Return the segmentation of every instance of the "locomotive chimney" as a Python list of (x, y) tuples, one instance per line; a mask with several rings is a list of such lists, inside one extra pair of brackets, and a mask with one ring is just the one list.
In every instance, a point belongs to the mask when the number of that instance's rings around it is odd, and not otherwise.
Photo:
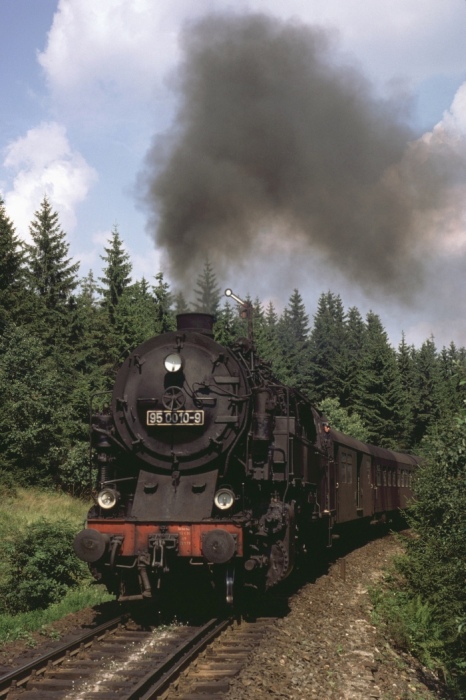
[(196, 312), (192, 313), (184, 313), (176, 315), (177, 327), (177, 331), (193, 331), (213, 337), (213, 326), (215, 319), (213, 315), (205, 313), (199, 313)]

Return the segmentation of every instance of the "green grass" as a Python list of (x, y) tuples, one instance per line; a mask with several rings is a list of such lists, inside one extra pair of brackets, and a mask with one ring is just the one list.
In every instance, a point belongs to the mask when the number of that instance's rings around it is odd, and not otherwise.
[(0, 532), (8, 531), (12, 529), (24, 529), (30, 524), (43, 518), (51, 522), (64, 519), (76, 524), (77, 529), (82, 526), (92, 501), (84, 501), (70, 496), (64, 493), (47, 490), (17, 488), (15, 495), (3, 497), (0, 512)]
[(0, 644), (22, 639), (29, 640), (32, 647), (33, 643), (32, 633), (39, 631), (46, 636), (54, 638), (55, 634), (49, 626), (53, 623), (71, 613), (109, 601), (115, 598), (106, 592), (103, 586), (87, 585), (71, 591), (58, 603), (52, 605), (44, 610), (39, 610), (23, 613), (13, 616), (4, 614), (0, 616)]

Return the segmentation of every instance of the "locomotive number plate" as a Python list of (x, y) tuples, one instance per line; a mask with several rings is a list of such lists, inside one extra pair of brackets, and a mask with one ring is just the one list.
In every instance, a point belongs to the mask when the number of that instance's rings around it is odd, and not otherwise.
[(148, 410), (147, 415), (146, 422), (148, 426), (171, 426), (204, 425), (204, 410), (181, 410), (177, 411), (161, 410)]

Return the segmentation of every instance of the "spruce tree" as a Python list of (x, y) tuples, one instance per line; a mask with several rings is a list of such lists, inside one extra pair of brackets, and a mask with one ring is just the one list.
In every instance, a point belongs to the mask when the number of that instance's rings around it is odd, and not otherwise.
[(170, 291), (170, 285), (165, 281), (163, 272), (158, 272), (155, 277), (157, 285), (153, 287), (154, 300), (155, 304), (155, 333), (159, 334), (174, 330), (176, 327), (176, 321), (175, 316), (172, 310), (172, 295)]
[(444, 391), (436, 347), (434, 339), (430, 338), (424, 342), (420, 349), (415, 354), (415, 380), (414, 389), (415, 399), (414, 414), (415, 426), (413, 436), (415, 444), (419, 444), (424, 436), (432, 425), (450, 412)]
[(367, 342), (362, 360), (361, 375), (354, 408), (361, 417), (369, 432), (369, 441), (374, 444), (390, 448), (398, 448), (401, 438), (401, 428), (405, 415), (405, 405), (400, 376), (397, 365), (395, 352), (389, 344), (387, 335), (379, 317), (370, 311), (366, 316), (367, 332)]
[(254, 304), (254, 332), (255, 344), (258, 354), (270, 367), (272, 374), (279, 380), (285, 383), (293, 381), (289, 374), (289, 369), (285, 360), (283, 349), (279, 336), (280, 332), (279, 325), (279, 318), (271, 301), (269, 303), (265, 311), (257, 298)]
[(290, 298), (287, 309), (289, 321), (291, 322), (291, 330), (296, 341), (303, 343), (308, 340), (309, 330), (309, 318), (306, 312), (304, 303), (301, 295), (297, 289), (295, 288)]
[(362, 360), (367, 340), (367, 330), (363, 319), (359, 311), (355, 306), (349, 309), (344, 325), (344, 333), (341, 351), (341, 373), (342, 391), (340, 400), (342, 406), (347, 408), (351, 411), (355, 401), (355, 397), (359, 392), (359, 383), (361, 378), (362, 366)]
[(129, 255), (124, 251), (123, 244), (116, 225), (112, 231), (108, 247), (104, 248), (106, 255), (100, 256), (106, 265), (103, 269), (104, 276), (98, 279), (104, 284), (99, 290), (103, 297), (103, 305), (107, 310), (111, 324), (115, 324), (116, 309), (124, 292), (131, 284), (131, 278), (132, 266)]
[(283, 380), (307, 394), (312, 394), (310, 361), (309, 352), (309, 319), (301, 295), (295, 288), (277, 326), (277, 336), (281, 351), (281, 359), (284, 369), (284, 375)]
[(276, 329), (278, 322), (278, 315), (275, 309), (274, 305), (271, 300), (267, 306), (265, 314), (265, 319), (268, 329)]
[(401, 426), (400, 439), (400, 447), (403, 449), (409, 449), (413, 447), (414, 421), (414, 409), (416, 401), (415, 391), (416, 393), (415, 347), (407, 345), (404, 331), (398, 348), (397, 359), (398, 370), (400, 375), (401, 384), (404, 400), (404, 412)]
[(103, 393), (111, 389), (112, 384), (109, 378), (109, 369), (106, 365), (107, 359), (104, 341), (109, 333), (107, 316), (97, 298), (97, 285), (91, 270), (81, 282), (79, 291), (76, 295), (76, 305), (71, 339), (72, 351), (70, 362), (72, 381), (68, 400), (71, 413), (70, 436), (72, 447), (64, 462), (60, 464), (59, 477), (62, 484), (75, 492), (88, 487), (89, 479), (88, 453), (89, 449), (89, 407), (92, 399), (92, 409), (96, 408), (96, 399), (100, 405), (108, 400), (109, 394), (104, 396)]
[(26, 274), (28, 286), (37, 301), (36, 331), (50, 344), (54, 344), (58, 337), (66, 338), (70, 331), (72, 295), (78, 284), (77, 274), (80, 263), (72, 263), (69, 255), (69, 245), (66, 241), (66, 235), (60, 227), (58, 213), (53, 211), (48, 198), (44, 196), (39, 209), (35, 213), (29, 229), (33, 244), (26, 244)]
[(125, 317), (132, 312), (128, 308), (129, 302), (126, 298), (124, 307), (119, 309), (123, 297), (131, 285), (131, 276), (132, 266), (129, 256), (124, 250), (123, 243), (116, 226), (115, 226), (108, 241), (108, 246), (104, 248), (105, 255), (100, 256), (104, 263), (103, 276), (98, 278), (102, 284), (98, 289), (101, 296), (100, 304), (102, 325), (101, 335), (102, 362), (105, 375), (109, 382), (113, 382), (115, 373), (126, 355), (128, 348), (127, 330), (125, 326)]
[(101, 359), (99, 349), (102, 326), (102, 311), (97, 301), (98, 289), (91, 269), (87, 276), (81, 280), (80, 289), (76, 297), (76, 311), (74, 318), (72, 341), (74, 348), (74, 356), (76, 369), (80, 374), (89, 375), (100, 363)]
[(72, 418), (71, 395), (64, 372), (50, 352), (47, 343), (32, 333), (30, 327), (10, 325), (0, 341), (0, 393), (2, 397), (2, 409), (0, 413), (0, 468), (14, 473), (16, 483), (28, 484), (35, 483), (59, 483), (59, 469), (70, 447), (70, 435), (72, 431)]
[(440, 376), (441, 375), (444, 396), (444, 400), (447, 406), (447, 410), (452, 413), (456, 413), (462, 409), (464, 405), (463, 403), (464, 393), (461, 382), (465, 377), (466, 366), (460, 361), (460, 353), (456, 347), (455, 343), (451, 342), (448, 348), (444, 346), (438, 356)]
[(174, 296), (173, 299), (174, 313), (175, 315), (187, 313), (190, 311), (190, 307), (182, 291), (178, 291)]
[(202, 272), (198, 277), (194, 291), (196, 299), (194, 306), (195, 311), (217, 315), (220, 305), (221, 293), (217, 281), (215, 273), (209, 259), (207, 259)]
[(145, 278), (125, 288), (114, 311), (114, 327), (119, 346), (119, 354), (120, 362), (133, 349), (146, 340), (156, 334), (156, 306), (154, 297)]
[(337, 398), (340, 402), (344, 394), (344, 342), (346, 333), (345, 324), (345, 315), (341, 297), (330, 292), (320, 295), (317, 311), (314, 317), (314, 324), (310, 337), (309, 350), (311, 374), (312, 398), (317, 403), (326, 398)]
[(232, 306), (232, 304), (225, 300), (224, 306), (218, 310), (214, 327), (214, 336), (216, 341), (223, 345), (230, 345), (241, 336), (245, 335), (244, 325), (239, 315), (237, 305)]
[(3, 332), (8, 322), (13, 321), (22, 316), (21, 311), (24, 307), (26, 291), (24, 281), (24, 252), (18, 239), (11, 219), (7, 216), (3, 200), (0, 195), (0, 332)]

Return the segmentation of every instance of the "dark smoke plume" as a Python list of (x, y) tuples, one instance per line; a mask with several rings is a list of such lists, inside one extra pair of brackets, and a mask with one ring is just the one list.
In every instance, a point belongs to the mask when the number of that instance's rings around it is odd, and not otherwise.
[(449, 182), (465, 163), (454, 163), (448, 148), (414, 140), (401, 107), (376, 97), (373, 88), (360, 71), (338, 58), (333, 34), (326, 30), (261, 15), (212, 15), (186, 27), (182, 37), (184, 60), (178, 71), (179, 110), (172, 131), (156, 139), (147, 157), (144, 181), (156, 243), (166, 251), (172, 275), (180, 283), (202, 267), (208, 256), (219, 273), (234, 265), (245, 264), (261, 242), (261, 256), (272, 253), (279, 239), (298, 242), (302, 249), (296, 264), (304, 268), (315, 250), (365, 290), (371, 288), (408, 298), (423, 277), (418, 245), (427, 232), (430, 213), (444, 205)]

